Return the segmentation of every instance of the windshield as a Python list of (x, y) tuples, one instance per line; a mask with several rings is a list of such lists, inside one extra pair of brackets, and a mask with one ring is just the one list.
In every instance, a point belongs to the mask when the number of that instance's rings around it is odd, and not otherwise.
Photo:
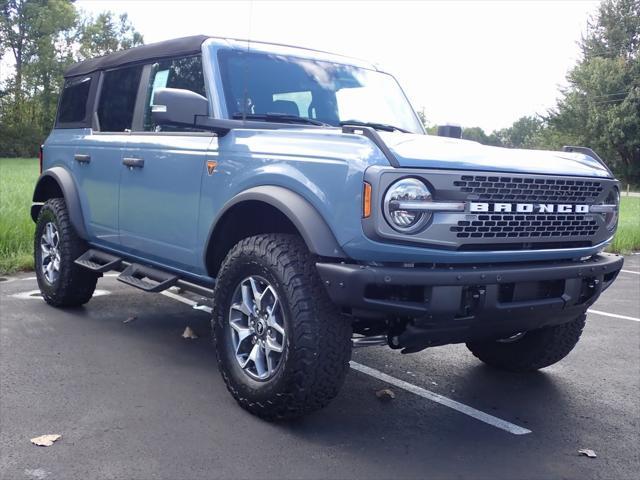
[(302, 117), (335, 126), (349, 121), (358, 122), (384, 124), (415, 133), (424, 133), (412, 108), (395, 79), (386, 73), (347, 65), (280, 55), (225, 49), (218, 53), (227, 108), (229, 117), (254, 116), (273, 114)]

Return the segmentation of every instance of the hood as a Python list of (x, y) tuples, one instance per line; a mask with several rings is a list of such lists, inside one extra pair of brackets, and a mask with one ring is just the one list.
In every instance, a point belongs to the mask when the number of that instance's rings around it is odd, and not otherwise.
[(401, 167), (487, 171), (510, 173), (523, 173), (572, 176), (599, 177), (611, 178), (610, 173), (599, 161), (587, 155), (576, 153), (536, 150), (515, 149), (487, 146), (472, 141), (427, 135), (379, 132), (381, 136), (389, 148), (395, 155)]

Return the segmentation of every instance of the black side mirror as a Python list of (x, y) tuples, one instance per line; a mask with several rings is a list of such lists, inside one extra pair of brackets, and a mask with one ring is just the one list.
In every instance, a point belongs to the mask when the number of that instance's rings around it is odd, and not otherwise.
[(153, 122), (157, 125), (177, 125), (194, 127), (197, 116), (208, 116), (208, 100), (204, 97), (190, 90), (169, 88), (159, 88), (154, 92), (153, 101), (151, 108)]
[(453, 138), (458, 138), (458, 139), (462, 138), (462, 128), (457, 125), (441, 125), (443, 126), (438, 126), (437, 133), (438, 136)]

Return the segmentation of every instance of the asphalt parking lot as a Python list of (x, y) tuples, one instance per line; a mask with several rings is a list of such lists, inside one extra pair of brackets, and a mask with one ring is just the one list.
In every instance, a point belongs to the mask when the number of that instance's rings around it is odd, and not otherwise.
[[(140, 479), (265, 478), (597, 478), (618, 479), (637, 478), (640, 468), (640, 255), (629, 257), (617, 281), (594, 306), (580, 344), (563, 362), (531, 376), (497, 372), (482, 365), (461, 345), (439, 347), (408, 356), (379, 346), (355, 350), (353, 368), (341, 393), (329, 407), (302, 420), (290, 423), (265, 423), (240, 409), (226, 390), (217, 370), (209, 338), (209, 314), (175, 298), (148, 294), (124, 286), (111, 276), (100, 280), (98, 288), (105, 292), (80, 309), (56, 310), (28, 293), (38, 288), (32, 274), (23, 274), (0, 282), (0, 474), (2, 479), (82, 479), (105, 478)], [(32, 437), (53, 432), (63, 436), (50, 448), (30, 444)], [(389, 386), (397, 397), (383, 404), (374, 393)], [(180, 336), (187, 325), (200, 337), (189, 341)], [(596, 451), (597, 459), (577, 454), (582, 447)]]

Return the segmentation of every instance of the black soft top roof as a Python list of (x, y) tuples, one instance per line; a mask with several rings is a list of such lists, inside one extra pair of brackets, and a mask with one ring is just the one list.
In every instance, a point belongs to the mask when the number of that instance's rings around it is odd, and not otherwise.
[(210, 36), (202, 35), (192, 36), (169, 40), (133, 48), (132, 49), (120, 51), (74, 64), (65, 71), (64, 77), (72, 77), (87, 74), (98, 70), (102, 70), (136, 63), (151, 59), (179, 56), (200, 53), (202, 43)]

